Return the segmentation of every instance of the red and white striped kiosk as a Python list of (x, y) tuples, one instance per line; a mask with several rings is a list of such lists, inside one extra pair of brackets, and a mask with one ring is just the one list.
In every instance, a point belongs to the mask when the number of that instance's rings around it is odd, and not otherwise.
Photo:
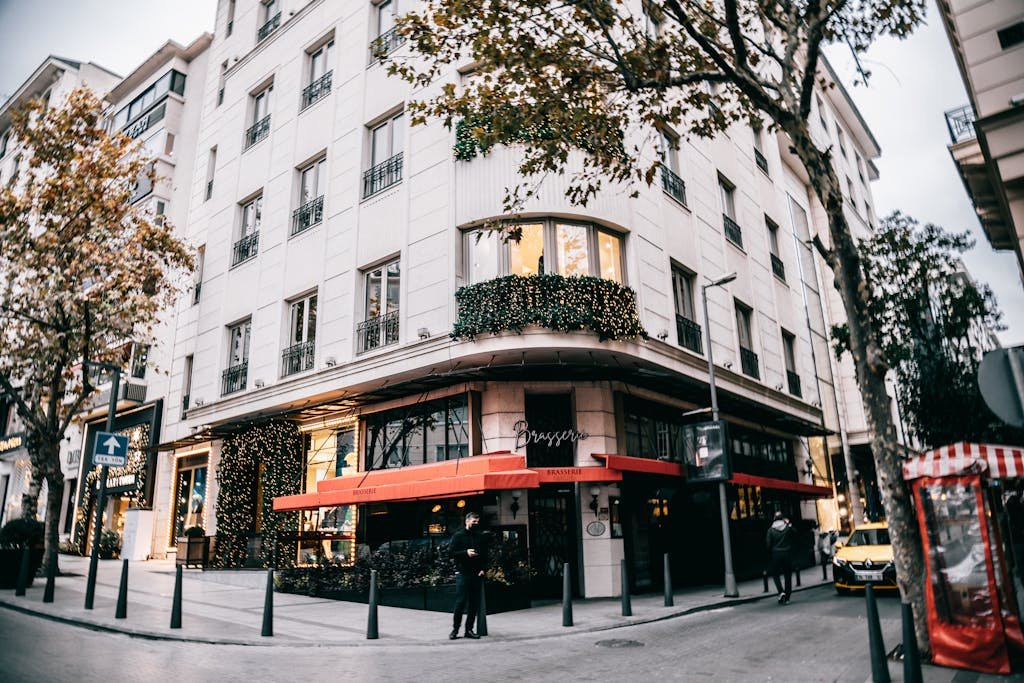
[(967, 443), (956, 443), (911, 458), (903, 464), (903, 475), (912, 488), (925, 558), (927, 619), (933, 663), (991, 673), (1010, 673), (1012, 661), (1024, 654), (1024, 643), (1014, 586), (1007, 565), (1007, 547), (1003, 541), (1005, 530), (1000, 525), (1005, 519), (1001, 496), (1002, 486), (993, 486), (994, 481), (1024, 477), (1024, 448)]

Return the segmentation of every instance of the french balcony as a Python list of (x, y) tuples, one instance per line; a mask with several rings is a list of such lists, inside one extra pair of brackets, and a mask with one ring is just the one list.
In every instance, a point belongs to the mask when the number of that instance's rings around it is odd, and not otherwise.
[(331, 92), (333, 71), (329, 71), (315, 80), (303, 89), (301, 97), (301, 108), (305, 109), (329, 94)]
[(693, 321), (681, 315), (676, 314), (677, 337), (679, 345), (692, 351), (699, 354), (702, 354), (702, 334), (701, 327)]
[(799, 375), (797, 373), (787, 370), (786, 372), (789, 391), (790, 394), (797, 397), (802, 397), (801, 384)]
[(945, 116), (952, 143), (956, 144), (963, 141), (975, 138), (976, 134), (974, 124), (976, 117), (973, 107), (970, 104), (956, 109), (945, 112)]
[(387, 160), (374, 166), (365, 172), (363, 178), (363, 200), (398, 183), (402, 180), (403, 162), (403, 153), (400, 152)]
[(785, 281), (785, 267), (783, 262), (780, 257), (775, 254), (770, 254), (772, 273), (781, 280)]
[(268, 114), (248, 128), (245, 133), (245, 150), (268, 137), (270, 130), (270, 115)]
[(679, 176), (666, 166), (661, 165), (661, 178), (663, 191), (681, 204), (685, 206), (686, 202), (685, 183)]
[(221, 395), (224, 396), (244, 390), (247, 383), (247, 361), (225, 369), (222, 373), (222, 382)]
[(757, 354), (751, 350), (741, 346), (739, 349), (740, 353), (741, 367), (743, 374), (756, 379), (760, 379), (759, 370), (759, 362)]
[(759, 149), (753, 149), (755, 162), (757, 166), (763, 173), (767, 175), (769, 174), (768, 163), (766, 158), (763, 153)]
[(271, 35), (280, 25), (281, 13), (279, 12), (269, 19), (258, 29), (257, 36), (257, 42), (261, 42)]
[(372, 40), (369, 47), (369, 64), (385, 58), (405, 42), (405, 36), (399, 33), (396, 26)]
[(282, 377), (287, 376), (312, 369), (314, 365), (315, 349), (315, 341), (307, 341), (286, 348), (282, 353)]
[(321, 196), (306, 203), (301, 206), (293, 212), (292, 224), (290, 235), (294, 236), (322, 222), (323, 214), (323, 204), (324, 198), (322, 194)]
[(233, 249), (232, 266), (235, 266), (256, 256), (258, 252), (259, 234), (257, 231), (241, 238), (235, 242)]
[(507, 331), (519, 333), (528, 326), (538, 326), (555, 332), (588, 331), (597, 335), (600, 341), (644, 338), (648, 336), (639, 319), (635, 292), (630, 288), (611, 280), (587, 276), (564, 277), (555, 273), (529, 276), (510, 275), (459, 288), (455, 294), (458, 307), (458, 317), (451, 333), (452, 338), (472, 340), (482, 334), (497, 334)]
[(723, 218), (724, 230), (726, 238), (742, 249), (743, 248), (742, 233), (740, 226), (736, 223), (734, 219), (723, 213)]
[(399, 311), (395, 310), (388, 314), (371, 318), (360, 323), (357, 327), (357, 352), (362, 353), (377, 348), (397, 343), (399, 334)]

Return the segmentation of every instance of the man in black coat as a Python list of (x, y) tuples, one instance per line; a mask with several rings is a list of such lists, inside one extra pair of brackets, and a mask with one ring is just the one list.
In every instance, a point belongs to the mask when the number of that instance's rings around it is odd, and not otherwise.
[[(785, 604), (789, 602), (792, 590), (791, 581), (791, 567), (794, 531), (788, 520), (779, 512), (775, 512), (773, 524), (769, 527), (766, 537), (766, 544), (769, 555), (769, 570), (779, 595), (778, 600), (779, 604)], [(784, 573), (784, 589), (779, 575)]]
[(473, 629), (479, 608), (481, 585), (486, 565), (486, 549), (483, 537), (475, 528), (481, 518), (477, 512), (469, 512), (465, 517), (465, 528), (454, 534), (449, 546), (449, 552), (456, 566), (456, 599), (453, 617), (453, 628), (449, 635), (449, 639), (456, 639), (462, 622), (463, 614), (467, 615), (464, 636), (471, 639), (480, 638)]

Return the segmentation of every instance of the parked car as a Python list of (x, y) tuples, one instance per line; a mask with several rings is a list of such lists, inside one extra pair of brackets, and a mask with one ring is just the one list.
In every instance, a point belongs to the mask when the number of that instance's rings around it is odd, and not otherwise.
[(834, 585), (838, 594), (846, 594), (853, 590), (862, 590), (869, 582), (878, 590), (897, 590), (896, 573), (887, 523), (866, 523), (857, 527), (846, 541), (836, 545), (837, 549), (833, 559), (833, 571)]

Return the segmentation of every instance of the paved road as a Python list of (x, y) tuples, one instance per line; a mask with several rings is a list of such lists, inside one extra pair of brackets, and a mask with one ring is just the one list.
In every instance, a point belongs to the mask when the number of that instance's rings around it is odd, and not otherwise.
[[(566, 680), (791, 681), (865, 681), (869, 674), (864, 603), (859, 597), (839, 597), (825, 587), (798, 593), (788, 607), (766, 601), (606, 632), (502, 643), (447, 641), (440, 631), (437, 645), (389, 645), (383, 641), (355, 646), (303, 647), (248, 647), (153, 641), (97, 632), (0, 608), (0, 680), (17, 682), (82, 681), (253, 681), (404, 680), (431, 681)], [(900, 626), (897, 600), (879, 599), (884, 634), (889, 647), (896, 644)]]

